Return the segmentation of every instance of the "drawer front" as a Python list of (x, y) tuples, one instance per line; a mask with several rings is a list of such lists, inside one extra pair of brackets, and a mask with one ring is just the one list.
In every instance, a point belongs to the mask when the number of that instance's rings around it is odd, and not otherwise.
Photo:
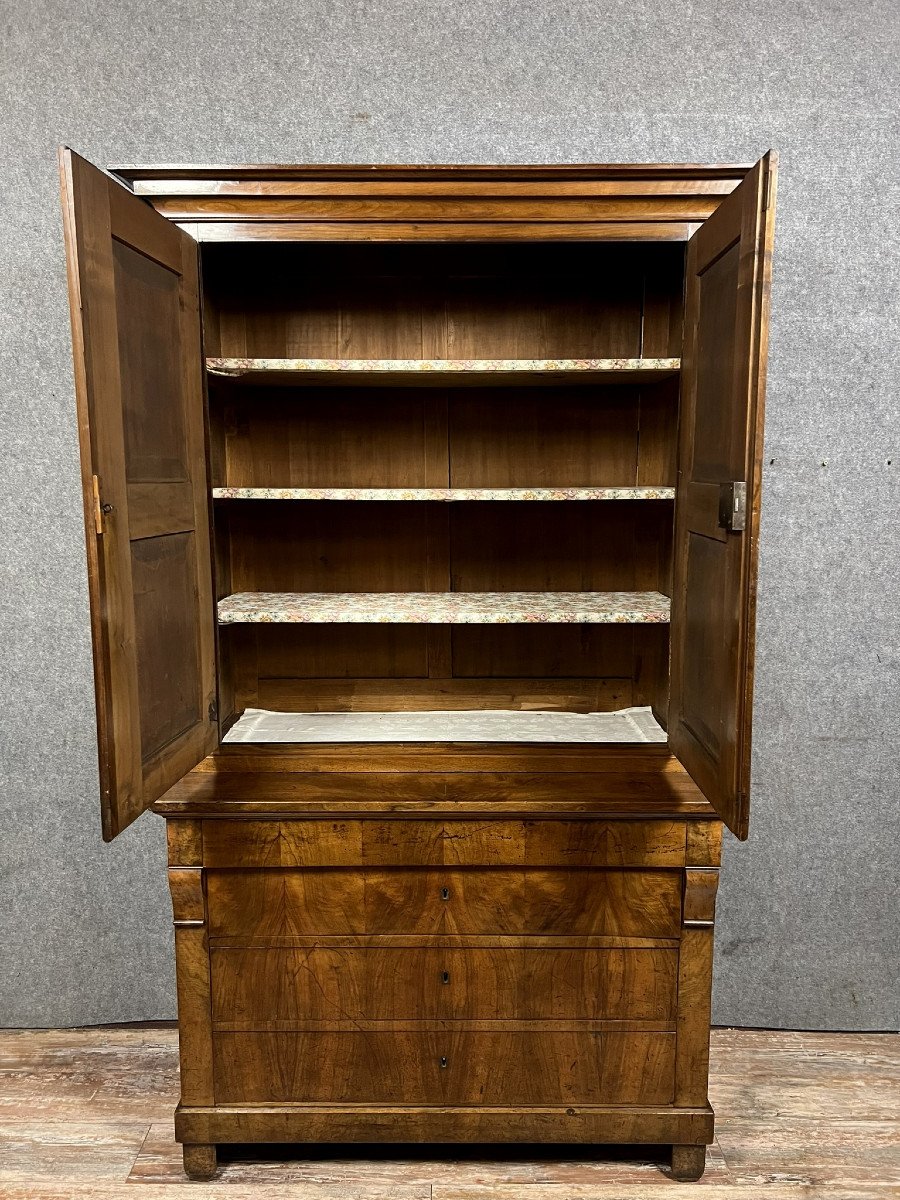
[(671, 1104), (674, 1098), (674, 1033), (490, 1032), (451, 1031), (378, 1031), (215, 1033), (214, 1038), (215, 1101), (219, 1104), (327, 1102), (340, 1103), (531, 1105), (576, 1104)]
[(212, 937), (270, 938), (300, 935), (426, 934), (595, 935), (664, 938), (678, 938), (681, 924), (681, 872), (670, 870), (452, 868), (372, 869), (309, 868), (236, 871), (210, 870), (206, 876), (210, 931)]
[(683, 867), (685, 860), (685, 822), (674, 821), (534, 820), (314, 820), (206, 820), (202, 821), (203, 863), (207, 867), (442, 866)]
[(297, 1028), (305, 1023), (371, 1020), (496, 1020), (587, 1019), (644, 1020), (671, 1023), (674, 1018), (678, 953), (676, 949), (538, 948), (447, 949), (422, 946), (406, 948), (380, 947), (299, 947), (214, 949), (211, 956), (214, 1023), (221, 1029)]

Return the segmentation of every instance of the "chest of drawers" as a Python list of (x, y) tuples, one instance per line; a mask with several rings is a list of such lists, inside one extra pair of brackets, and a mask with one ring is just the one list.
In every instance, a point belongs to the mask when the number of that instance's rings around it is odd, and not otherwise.
[[(246, 790), (250, 799), (234, 804), (228, 770), (198, 771), (159, 804), (168, 819), (184, 1062), (183, 1095), (176, 1122), (188, 1158), (201, 1174), (207, 1148), (231, 1141), (497, 1141), (672, 1142), (679, 1174), (689, 1173), (713, 1132), (706, 1091), (712, 934), (721, 827), (688, 780), (659, 773), (664, 757), (642, 779), (646, 802), (641, 820), (623, 814), (610, 773), (598, 774), (594, 802), (519, 803), (528, 813), (487, 815), (473, 802), (379, 802), (396, 811), (330, 815), (322, 809), (361, 807), (350, 799), (288, 801), (282, 773), (273, 799), (266, 800), (266, 774)], [(306, 777), (296, 774), (297, 791), (308, 797)], [(472, 778), (460, 776), (460, 795), (472, 790)]]

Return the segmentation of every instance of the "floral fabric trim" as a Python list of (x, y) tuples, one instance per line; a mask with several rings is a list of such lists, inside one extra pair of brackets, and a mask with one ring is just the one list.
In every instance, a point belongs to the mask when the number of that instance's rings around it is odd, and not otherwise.
[(206, 360), (207, 370), (214, 375), (237, 377), (248, 374), (280, 373), (315, 374), (351, 373), (364, 374), (491, 374), (518, 373), (541, 374), (572, 373), (641, 373), (678, 372), (682, 361), (677, 358), (541, 359), (423, 359), (299, 359), (221, 358), (213, 357)]
[(221, 625), (247, 623), (407, 623), (419, 624), (668, 623), (670, 615), (670, 598), (656, 592), (505, 592), (409, 593), (285, 593), (244, 592), (227, 596), (218, 602), (218, 618)]
[(429, 501), (452, 502), (483, 501), (537, 501), (652, 500), (672, 500), (676, 494), (673, 487), (622, 486), (612, 487), (524, 488), (287, 488), (221, 487), (212, 489), (213, 498), (219, 500), (387, 501)]

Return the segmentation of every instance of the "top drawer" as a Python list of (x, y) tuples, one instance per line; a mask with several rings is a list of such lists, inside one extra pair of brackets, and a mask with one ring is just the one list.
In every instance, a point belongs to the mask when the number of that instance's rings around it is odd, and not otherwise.
[(316, 935), (515, 935), (622, 936), (648, 938), (678, 938), (681, 919), (681, 873), (671, 870), (451, 868), (418, 868), (375, 870), (355, 868), (311, 868), (303, 869), (209, 870), (206, 877), (210, 936), (264, 939)]
[(285, 820), (204, 820), (203, 824), (203, 865), (228, 868), (277, 867), (509, 866), (514, 867), (682, 867), (685, 862), (685, 823), (676, 821), (532, 820)]

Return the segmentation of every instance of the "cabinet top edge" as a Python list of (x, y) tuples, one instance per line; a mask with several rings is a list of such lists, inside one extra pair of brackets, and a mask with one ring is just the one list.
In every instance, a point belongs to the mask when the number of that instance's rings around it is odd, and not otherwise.
[(752, 168), (752, 164), (646, 163), (559, 164), (372, 164), (115, 164), (107, 169), (132, 187), (136, 181), (176, 178), (184, 180), (306, 180), (310, 179), (359, 180), (376, 177), (387, 180), (401, 180), (422, 177), (437, 179), (551, 180), (656, 178), (665, 179), (742, 179)]

